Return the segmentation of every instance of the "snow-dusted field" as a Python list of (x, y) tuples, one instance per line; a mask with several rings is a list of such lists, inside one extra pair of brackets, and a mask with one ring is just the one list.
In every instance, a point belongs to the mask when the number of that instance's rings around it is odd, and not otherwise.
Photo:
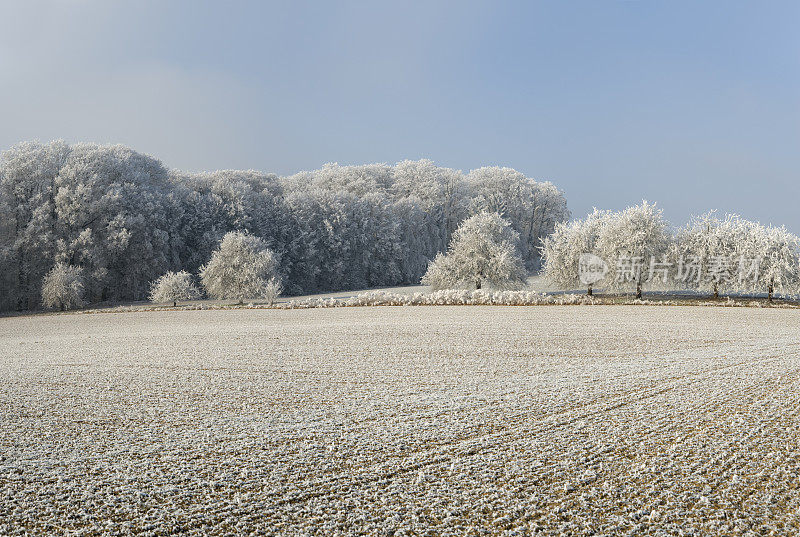
[(163, 534), (183, 532), (217, 534), (516, 535), (539, 532), (551, 535), (792, 535), (800, 531), (800, 319), (794, 309), (613, 306), (538, 307), (401, 307), (282, 310), (179, 311), (78, 315), (46, 315), (0, 319), (0, 534)]

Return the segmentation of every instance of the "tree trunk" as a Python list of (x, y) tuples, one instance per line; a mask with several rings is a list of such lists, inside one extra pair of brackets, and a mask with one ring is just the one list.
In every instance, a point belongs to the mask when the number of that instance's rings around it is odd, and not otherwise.
[(25, 273), (23, 265), (24, 255), (21, 251), (18, 255), (18, 288), (17, 307), (18, 311), (23, 311), (25, 308), (24, 300), (27, 300), (27, 298), (23, 291), (26, 291), (25, 280)]
[(768, 302), (771, 303), (773, 302), (774, 286), (774, 275), (770, 280), (768, 287)]
[(593, 293), (592, 284), (589, 284), (587, 290), (587, 295), (589, 296), (593, 296)]
[(637, 282), (636, 297), (636, 299), (640, 299), (642, 298), (642, 294), (641, 283)]
[(480, 279), (477, 279), (476, 282), (476, 290), (480, 290), (481, 289), (481, 285), (482, 283)]
[(713, 295), (715, 299), (719, 298), (718, 286), (719, 285), (715, 282), (713, 286)]
[(176, 301), (173, 301), (173, 307), (176, 307)]

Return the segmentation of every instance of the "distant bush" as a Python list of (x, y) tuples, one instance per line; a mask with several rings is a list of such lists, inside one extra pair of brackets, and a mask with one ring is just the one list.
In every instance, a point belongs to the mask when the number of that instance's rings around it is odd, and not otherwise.
[(277, 271), (277, 262), (275, 254), (270, 250), (262, 239), (244, 232), (229, 232), (222, 238), (218, 249), (213, 253), (210, 262), (202, 267), (200, 273), (202, 282), (209, 297), (217, 299), (237, 299), (241, 305), (245, 299), (254, 298), (267, 299), (271, 304), (282, 291), (281, 278)]
[(163, 303), (172, 302), (174, 307), (177, 305), (177, 301), (190, 300), (194, 300), (200, 298), (201, 294), (192, 280), (192, 276), (186, 271), (179, 272), (168, 272), (162, 276), (152, 284), (149, 297), (152, 303)]
[(79, 307), (83, 305), (84, 286), (81, 268), (62, 263), (58, 263), (44, 276), (42, 288), (42, 304), (48, 308), (58, 308), (62, 310)]

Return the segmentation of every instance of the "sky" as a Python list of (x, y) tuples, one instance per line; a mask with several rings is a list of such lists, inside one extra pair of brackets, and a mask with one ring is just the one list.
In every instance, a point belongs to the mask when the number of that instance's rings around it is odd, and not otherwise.
[(24, 140), (121, 143), (159, 158), (166, 166), (191, 171), (237, 168), (288, 174), (334, 162), (354, 164), (428, 158), (440, 165), (467, 171), (485, 165), (510, 166), (537, 180), (550, 180), (565, 192), (573, 216), (582, 217), (593, 208), (620, 209), (645, 199), (656, 202), (675, 226), (710, 209), (800, 230), (800, 2), (668, 1), (436, 2), (252, 2), (57, 0), (0, 2), (0, 149)]

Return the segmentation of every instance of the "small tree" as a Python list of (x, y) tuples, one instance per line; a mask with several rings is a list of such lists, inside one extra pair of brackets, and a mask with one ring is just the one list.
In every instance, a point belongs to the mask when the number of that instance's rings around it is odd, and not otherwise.
[(175, 307), (178, 300), (194, 300), (200, 298), (200, 292), (193, 282), (190, 274), (184, 270), (180, 272), (168, 272), (163, 275), (152, 283), (149, 297), (152, 302), (157, 303), (161, 303), (172, 302)]
[(81, 268), (65, 264), (59, 262), (49, 271), (43, 280), (42, 291), (42, 302), (45, 307), (52, 308), (58, 308), (62, 311), (72, 308), (79, 307), (83, 305), (84, 286)]
[(247, 233), (238, 231), (226, 233), (207, 265), (200, 268), (201, 281), (209, 296), (216, 299), (238, 299), (240, 305), (245, 298), (263, 298), (272, 303), (282, 290), (281, 279), (277, 271), (277, 262), (276, 257), (263, 240)]
[(544, 264), (544, 276), (550, 282), (563, 289), (573, 289), (581, 285), (586, 285), (588, 295), (592, 295), (593, 285), (605, 278), (605, 272), (608, 268), (601, 259), (602, 265), (598, 267), (601, 271), (588, 271), (586, 266), (581, 265), (586, 262), (587, 257), (597, 255), (596, 245), (600, 230), (611, 213), (595, 209), (585, 219), (557, 224), (554, 233), (543, 240), (542, 253)]
[(464, 221), (455, 232), (446, 255), (438, 254), (422, 279), (422, 283), (429, 285), (434, 289), (461, 288), (471, 288), (480, 289), (485, 285), (497, 289), (509, 289), (522, 287), (525, 283), (526, 275), (523, 262), (518, 250), (519, 235), (511, 227), (510, 223), (497, 213), (483, 212)]
[(658, 274), (653, 272), (650, 263), (655, 262), (665, 263), (673, 240), (661, 210), (645, 201), (640, 205), (629, 207), (622, 211), (612, 213), (607, 216), (599, 230), (596, 246), (598, 253), (612, 267), (616, 274), (616, 278), (607, 278), (610, 287), (622, 289), (628, 287), (634, 287), (637, 299), (642, 298), (642, 285)]
[(750, 224), (750, 237), (743, 260), (747, 258), (758, 260), (757, 276), (751, 281), (753, 286), (759, 286), (762, 290), (766, 289), (769, 301), (772, 302), (775, 291), (785, 294), (797, 293), (800, 286), (800, 238), (790, 232), (784, 227), (765, 226), (755, 223)]
[(673, 253), (679, 273), (684, 275), (679, 279), (684, 287), (698, 290), (711, 291), (716, 299), (721, 292), (738, 290), (738, 283), (723, 268), (736, 261), (745, 251), (748, 242), (750, 223), (741, 219), (736, 215), (726, 215), (724, 219), (717, 218), (712, 211), (698, 217), (693, 217), (690, 223), (676, 234)]

